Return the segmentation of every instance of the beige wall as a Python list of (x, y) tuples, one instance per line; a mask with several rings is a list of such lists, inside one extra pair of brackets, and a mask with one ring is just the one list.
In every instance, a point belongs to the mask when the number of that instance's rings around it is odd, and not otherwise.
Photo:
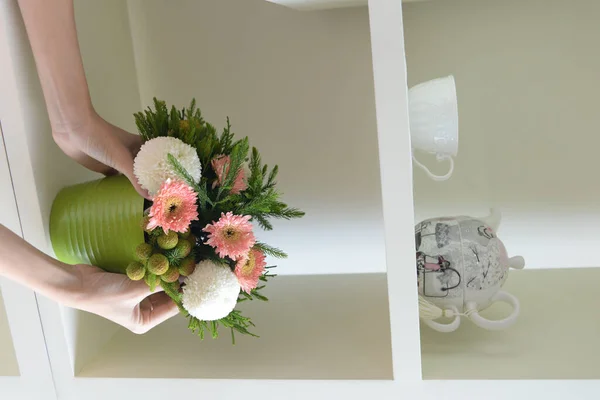
[(280, 166), (280, 188), (284, 191), (288, 202), (305, 210), (308, 214), (303, 220), (279, 224), (273, 233), (260, 234), (260, 238), (289, 251), (291, 258), (281, 263), (280, 273), (319, 273), (385, 271), (378, 156), (367, 9), (363, 8), (325, 12), (303, 13), (258, 0), (230, 0), (178, 1), (176, 6), (165, 0), (131, 0), (129, 9), (141, 96), (145, 105), (155, 96), (179, 105), (185, 105), (195, 96), (207, 119), (221, 129), (227, 115), (231, 117), (236, 133), (250, 136), (251, 143), (259, 148), (265, 161)]
[(75, 10), (79, 41), (89, 87), (93, 102), (97, 112), (112, 123), (132, 132), (136, 130), (133, 113), (140, 110), (140, 100), (136, 69), (134, 62), (133, 48), (126, 0), (75, 0)]
[(600, 3), (591, 0), (563, 1), (556, 0), (500, 1), (455, 0), (426, 2), (404, 5), (409, 85), (453, 73), (457, 81), (460, 121), (460, 147), (455, 176), (447, 183), (433, 183), (419, 170), (415, 170), (415, 204), (418, 219), (445, 213), (481, 214), (490, 204), (504, 209), (506, 217), (501, 232), (510, 251), (523, 254), (528, 261), (528, 267), (597, 266), (596, 248), (600, 242), (600, 186), (598, 158), (599, 139), (598, 126), (600, 54), (594, 50), (600, 40)]

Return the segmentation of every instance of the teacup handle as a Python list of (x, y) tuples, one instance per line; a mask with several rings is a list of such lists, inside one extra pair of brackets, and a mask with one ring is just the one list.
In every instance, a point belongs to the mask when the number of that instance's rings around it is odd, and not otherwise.
[(447, 155), (437, 157), (438, 161), (441, 161), (447, 159), (450, 163), (450, 168), (447, 174), (441, 176), (433, 174), (427, 167), (417, 160), (413, 154), (413, 160), (415, 164), (425, 171), (430, 178), (436, 181), (443, 181), (448, 180), (451, 176), (454, 170), (454, 161), (452, 157)]
[[(451, 323), (446, 324), (442, 324), (431, 320), (426, 319), (422, 319), (423, 322), (431, 328), (437, 331), (444, 333), (452, 332), (456, 330), (460, 326), (461, 318), (459, 313), (457, 309), (453, 307), (451, 311), (454, 317)], [(449, 310), (446, 310), (446, 314)]]
[(514, 324), (516, 321), (520, 311), (520, 305), (518, 299), (514, 296), (504, 291), (500, 291), (492, 298), (492, 302), (504, 302), (510, 304), (513, 308), (511, 315), (504, 319), (492, 321), (480, 316), (477, 310), (475, 303), (467, 303), (467, 313), (470, 319), (478, 326), (485, 329), (494, 331), (495, 330), (502, 330), (507, 328)]

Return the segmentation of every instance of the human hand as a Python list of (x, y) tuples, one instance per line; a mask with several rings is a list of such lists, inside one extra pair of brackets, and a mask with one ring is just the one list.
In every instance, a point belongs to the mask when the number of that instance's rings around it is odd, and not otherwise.
[(84, 115), (75, 123), (63, 124), (53, 127), (53, 137), (58, 146), (69, 156), (87, 168), (105, 175), (120, 173), (127, 176), (139, 194), (148, 199), (149, 193), (140, 186), (133, 172), (133, 165), (134, 159), (142, 144), (140, 136), (129, 133), (107, 122), (92, 110), (88, 115)]
[(137, 334), (142, 334), (146, 332), (175, 315), (179, 312), (177, 305), (163, 292), (159, 291), (160, 287), (154, 293), (150, 292), (149, 288), (144, 281), (132, 281), (125, 275), (106, 272), (99, 268), (87, 265), (76, 265), (69, 268), (73, 268), (73, 273), (77, 287), (63, 299), (59, 299), (63, 304), (96, 314), (112, 321), (124, 327)]

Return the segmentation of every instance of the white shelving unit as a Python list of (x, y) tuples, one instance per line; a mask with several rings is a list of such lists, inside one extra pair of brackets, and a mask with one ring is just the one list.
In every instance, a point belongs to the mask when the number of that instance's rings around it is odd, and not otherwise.
[[(405, 109), (406, 87), (404, 74), (392, 87), (386, 75), (404, 71), (400, 4), (377, 4), (369, 17), (366, 7), (327, 20), (318, 14), (304, 14), (262, 2), (188, 3), (175, 8), (158, 1), (77, 2), (76, 7), (82, 52), (94, 103), (104, 118), (134, 131), (131, 114), (149, 103), (154, 95), (176, 104), (186, 104), (195, 95), (207, 119), (217, 124), (230, 114), (236, 131), (250, 136), (266, 160), (280, 165), (282, 187), (290, 203), (306, 210), (309, 217), (296, 224), (279, 224), (276, 236), (262, 237), (288, 250), (292, 259), (281, 266), (281, 277), (269, 286), (272, 303), (247, 306), (257, 323), (262, 339), (239, 338), (235, 348), (227, 339), (201, 342), (192, 336), (178, 318), (139, 338), (100, 318), (61, 307), (39, 296), (39, 308), (56, 390), (60, 399), (103, 399), (134, 391), (152, 399), (200, 390), (220, 399), (250, 393), (262, 396), (267, 387), (270, 396), (306, 396), (317, 391), (325, 395), (346, 392), (365, 395), (373, 390), (393, 391), (401, 374), (419, 380), (420, 372), (411, 367), (419, 361), (418, 330), (414, 301), (407, 305), (400, 293), (416, 293), (400, 264), (412, 261), (412, 197), (407, 193), (397, 197), (387, 185), (400, 177), (411, 187), (409, 136), (380, 134), (407, 128), (406, 114), (376, 110), (373, 80), (375, 75), (378, 101)], [(8, 157), (21, 185), (14, 187), (26, 239), (50, 253), (47, 225), (52, 199), (62, 187), (92, 178), (61, 153), (52, 142), (27, 43), (11, 42), (22, 58), (12, 58), (20, 115), (40, 115), (36, 122), (28, 121), (20, 136), (11, 132), (8, 154), (25, 153), (25, 157)], [(183, 34), (175, 29), (154, 30), (157, 21), (164, 26), (186, 26), (190, 44), (204, 50), (186, 57), (170, 44)], [(406, 249), (404, 262), (385, 246), (386, 235), (390, 242), (404, 241)], [(369, 18), (382, 21), (374, 38), (375, 65), (372, 57)], [(404, 309), (415, 320), (409, 333), (402, 325)], [(387, 184), (379, 179), (380, 161), (390, 173)], [(385, 262), (399, 284), (389, 288)], [(219, 16), (196, 25), (199, 14)], [(12, 35), (24, 40), (22, 28), (14, 25)], [(383, 219), (404, 229), (384, 229)], [(401, 200), (406, 206), (400, 213), (392, 205)], [(164, 378), (159, 385), (147, 385), (152, 378)], [(110, 25), (111, 29), (98, 36), (98, 29)], [(164, 63), (182, 57), (189, 62)], [(383, 38), (388, 34), (397, 38), (392, 43)], [(243, 15), (255, 15), (251, 25)], [(249, 370), (247, 360), (253, 358), (255, 365)], [(407, 157), (396, 158), (398, 149)]]
[[(544, 220), (542, 213), (524, 223), (525, 204), (544, 191), (541, 183), (529, 191), (525, 177), (513, 186), (510, 181), (527, 167), (524, 149), (510, 167), (502, 168), (504, 157), (491, 152), (500, 147), (509, 155), (512, 147), (502, 141), (515, 108), (501, 108), (514, 101), (504, 92), (504, 102), (494, 103), (503, 87), (502, 79), (514, 78), (520, 70), (514, 64), (506, 76), (487, 74), (485, 68), (504, 62), (501, 53), (511, 51), (525, 34), (494, 36), (504, 17), (515, 30), (541, 8), (549, 12), (535, 14), (545, 29), (561, 18), (599, 11), (591, 5), (568, 13), (555, 1), (549, 6), (540, 1), (476, 4), (467, 0), (425, 2), (405, 5), (405, 17), (399, 0), (373, 0), (365, 7), (306, 13), (262, 1), (239, 0), (169, 3), (157, 0), (76, 0), (76, 10), (80, 43), (94, 105), (102, 116), (125, 129), (135, 131), (132, 113), (150, 104), (153, 96), (182, 106), (195, 96), (207, 120), (220, 127), (228, 114), (238, 135), (248, 135), (267, 162), (280, 164), (282, 188), (288, 202), (308, 212), (305, 220), (277, 225), (276, 233), (260, 237), (291, 253), (267, 288), (271, 303), (243, 305), (256, 322), (260, 340), (238, 336), (235, 348), (227, 337), (201, 342), (187, 331), (184, 320), (176, 317), (142, 337), (134, 335), (101, 318), (64, 307), (2, 281), (10, 337), (0, 314), (0, 345), (15, 349), (0, 362), (0, 374), (19, 376), (0, 377), (0, 397), (69, 400), (131, 399), (132, 393), (150, 400), (209, 393), (214, 400), (239, 397), (272, 399), (379, 398), (459, 399), (484, 396), (488, 399), (530, 398), (532, 392), (547, 399), (594, 399), (600, 391), (595, 363), (600, 351), (594, 339), (599, 330), (594, 285), (600, 268), (532, 269), (511, 273), (506, 289), (521, 299), (522, 313), (518, 324), (506, 332), (485, 332), (465, 321), (457, 332), (442, 335), (419, 326), (414, 261), (414, 220), (442, 214), (484, 214), (491, 205), (509, 209), (500, 233), (510, 251), (528, 256), (527, 249), (535, 248), (534, 263), (543, 267), (542, 240), (526, 242), (528, 229)], [(10, 194), (14, 208), (8, 215), (25, 239), (51, 254), (47, 226), (52, 201), (61, 187), (96, 178), (62, 154), (52, 141), (35, 70), (15, 1), (6, 1), (0, 9), (6, 35), (0, 35), (1, 81), (0, 113), (11, 175)], [(416, 171), (413, 179), (407, 105), (407, 85), (452, 73), (457, 77), (461, 118), (461, 148), (455, 177), (447, 183), (431, 183)], [(599, 243), (591, 228), (596, 214), (582, 207), (578, 218), (588, 215), (580, 248)], [(492, 114), (476, 119), (489, 108), (507, 113), (498, 117), (503, 132), (480, 133)], [(526, 151), (535, 150), (535, 140), (517, 129), (504, 136), (513, 146), (525, 137)], [(549, 145), (541, 153), (567, 161), (567, 156)], [(544, 114), (541, 105), (525, 127), (533, 129)], [(538, 172), (553, 164), (542, 156), (531, 170)], [(572, 227), (578, 220), (566, 211), (558, 217)], [(566, 186), (564, 174), (544, 182)], [(560, 231), (547, 232), (539, 228), (558, 245)], [(563, 201), (592, 200), (563, 193)], [(506, 311), (495, 307), (488, 314), (497, 317)], [(519, 196), (503, 196), (504, 190), (513, 190)], [(509, 44), (489, 56), (505, 39)], [(599, 34), (590, 25), (584, 35)], [(548, 207), (547, 214), (557, 216), (557, 208)], [(532, 46), (543, 38), (532, 34)], [(572, 174), (578, 166), (562, 166)], [(586, 185), (596, 195), (597, 186)]]

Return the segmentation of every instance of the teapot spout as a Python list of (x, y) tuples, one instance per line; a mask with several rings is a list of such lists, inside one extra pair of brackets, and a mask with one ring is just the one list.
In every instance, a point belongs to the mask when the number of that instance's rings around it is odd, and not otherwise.
[(517, 269), (523, 269), (525, 266), (525, 261), (523, 257), (521, 256), (516, 256), (509, 258), (508, 263), (510, 268)]
[(486, 217), (480, 219), (485, 223), (490, 227), (491, 227), (494, 232), (497, 232), (499, 228), (501, 220), (501, 214), (499, 210), (494, 208), (493, 207), (490, 211), (490, 215)]

